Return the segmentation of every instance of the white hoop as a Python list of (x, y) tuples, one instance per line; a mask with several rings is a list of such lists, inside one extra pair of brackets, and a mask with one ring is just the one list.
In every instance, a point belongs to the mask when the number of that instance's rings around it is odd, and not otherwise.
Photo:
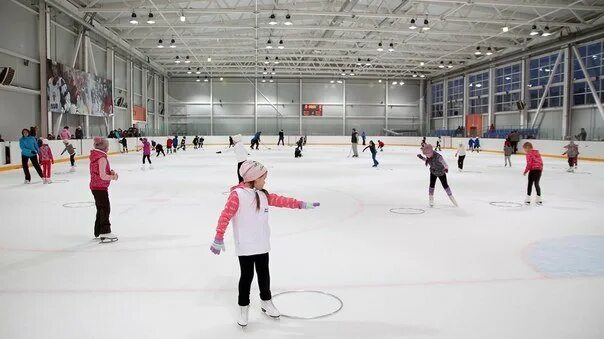
[(283, 314), (282, 312), (281, 316), (284, 317), (294, 319), (309, 320), (318, 319), (330, 316), (335, 314), (342, 309), (344, 305), (342, 300), (338, 297), (330, 293), (325, 292), (316, 290), (293, 290), (291, 291), (286, 291), (275, 294), (272, 297), (274, 298), (283, 295), (287, 294), (306, 293), (313, 293), (325, 295), (330, 297), (336, 300), (339, 304), (338, 308), (332, 312), (316, 316), (310, 317), (306, 317)]
[(67, 179), (58, 179), (56, 180), (52, 180), (51, 184), (52, 183), (67, 183), (70, 181)]
[(523, 206), (521, 203), (504, 201), (493, 201), (495, 202), (490, 202), (489, 204), (496, 207), (507, 208), (519, 208)]
[(411, 215), (415, 215), (422, 214), (426, 212), (424, 209), (414, 208), (393, 208), (389, 210), (391, 213), (398, 214)]
[(95, 206), (95, 202), (73, 202), (71, 203), (66, 203), (62, 205), (63, 207), (70, 208), (82, 208), (91, 207)]

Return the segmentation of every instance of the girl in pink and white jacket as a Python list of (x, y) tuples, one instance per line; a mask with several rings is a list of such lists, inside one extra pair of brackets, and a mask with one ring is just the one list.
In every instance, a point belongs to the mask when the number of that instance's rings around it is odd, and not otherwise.
[(111, 169), (107, 156), (109, 145), (107, 139), (100, 137), (94, 137), (94, 149), (90, 151), (90, 183), (89, 187), (94, 198), (97, 211), (94, 228), (94, 234), (95, 238), (100, 237), (101, 242), (110, 242), (117, 241), (117, 236), (111, 233), (111, 226), (109, 218), (110, 214), (110, 204), (108, 192), (108, 188), (112, 180), (118, 180), (118, 175), (115, 171)]
[(51, 168), (54, 163), (54, 159), (52, 151), (48, 144), (48, 139), (42, 139), (42, 144), (39, 149), (39, 161), (42, 168), (43, 178), (43, 184), (51, 184)]
[(225, 250), (224, 241), (224, 235), (228, 224), (232, 219), (236, 253), (239, 258), (241, 273), (239, 284), (239, 292), (238, 303), (240, 307), (240, 318), (237, 323), (241, 326), (246, 326), (248, 321), (248, 314), (250, 301), (249, 296), (255, 265), (259, 285), (262, 311), (271, 317), (277, 318), (281, 315), (273, 304), (271, 299), (269, 265), (270, 237), (270, 228), (268, 222), (269, 206), (297, 209), (312, 209), (319, 206), (319, 202), (309, 203), (271, 193), (264, 189), (265, 181), (268, 173), (266, 167), (255, 161), (246, 161), (241, 165), (240, 174), (243, 178), (243, 182), (232, 188), (224, 209), (219, 218), (214, 241), (210, 249), (216, 256)]
[(145, 160), (148, 160), (150, 169), (154, 169), (153, 168), (150, 156), (151, 154), (151, 145), (148, 140), (147, 138), (141, 138), (140, 141), (142, 142), (143, 146), (143, 154), (141, 170), (145, 170)]

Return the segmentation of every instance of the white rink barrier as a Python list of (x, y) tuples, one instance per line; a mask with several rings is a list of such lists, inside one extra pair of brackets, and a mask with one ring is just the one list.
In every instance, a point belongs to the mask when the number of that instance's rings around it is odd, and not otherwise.
[[(76, 156), (88, 156), (93, 148), (93, 139), (71, 139), (70, 142), (76, 149)], [(66, 151), (62, 156), (61, 153), (65, 148), (64, 144), (62, 140), (49, 140), (48, 143), (51, 148), (55, 161), (69, 159), (69, 153)], [(18, 140), (9, 142), (11, 161), (11, 165), (20, 165), (21, 161), (21, 151)], [(109, 154), (114, 153), (120, 150), (118, 141), (115, 139), (109, 139)]]

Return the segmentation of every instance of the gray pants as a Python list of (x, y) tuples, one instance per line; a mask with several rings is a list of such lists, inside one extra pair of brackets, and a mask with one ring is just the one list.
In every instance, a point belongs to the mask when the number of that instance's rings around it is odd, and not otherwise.
[(507, 167), (508, 163), (510, 167), (512, 166), (511, 161), (511, 156), (504, 156), (505, 158), (505, 164)]
[(352, 147), (353, 155), (354, 157), (358, 157), (358, 143), (352, 143)]

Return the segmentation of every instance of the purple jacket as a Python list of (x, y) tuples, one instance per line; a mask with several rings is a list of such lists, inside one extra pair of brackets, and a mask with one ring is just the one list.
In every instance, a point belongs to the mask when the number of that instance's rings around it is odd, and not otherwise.
[(146, 140), (144, 141), (143, 142), (143, 155), (150, 155), (151, 153), (151, 144)]

